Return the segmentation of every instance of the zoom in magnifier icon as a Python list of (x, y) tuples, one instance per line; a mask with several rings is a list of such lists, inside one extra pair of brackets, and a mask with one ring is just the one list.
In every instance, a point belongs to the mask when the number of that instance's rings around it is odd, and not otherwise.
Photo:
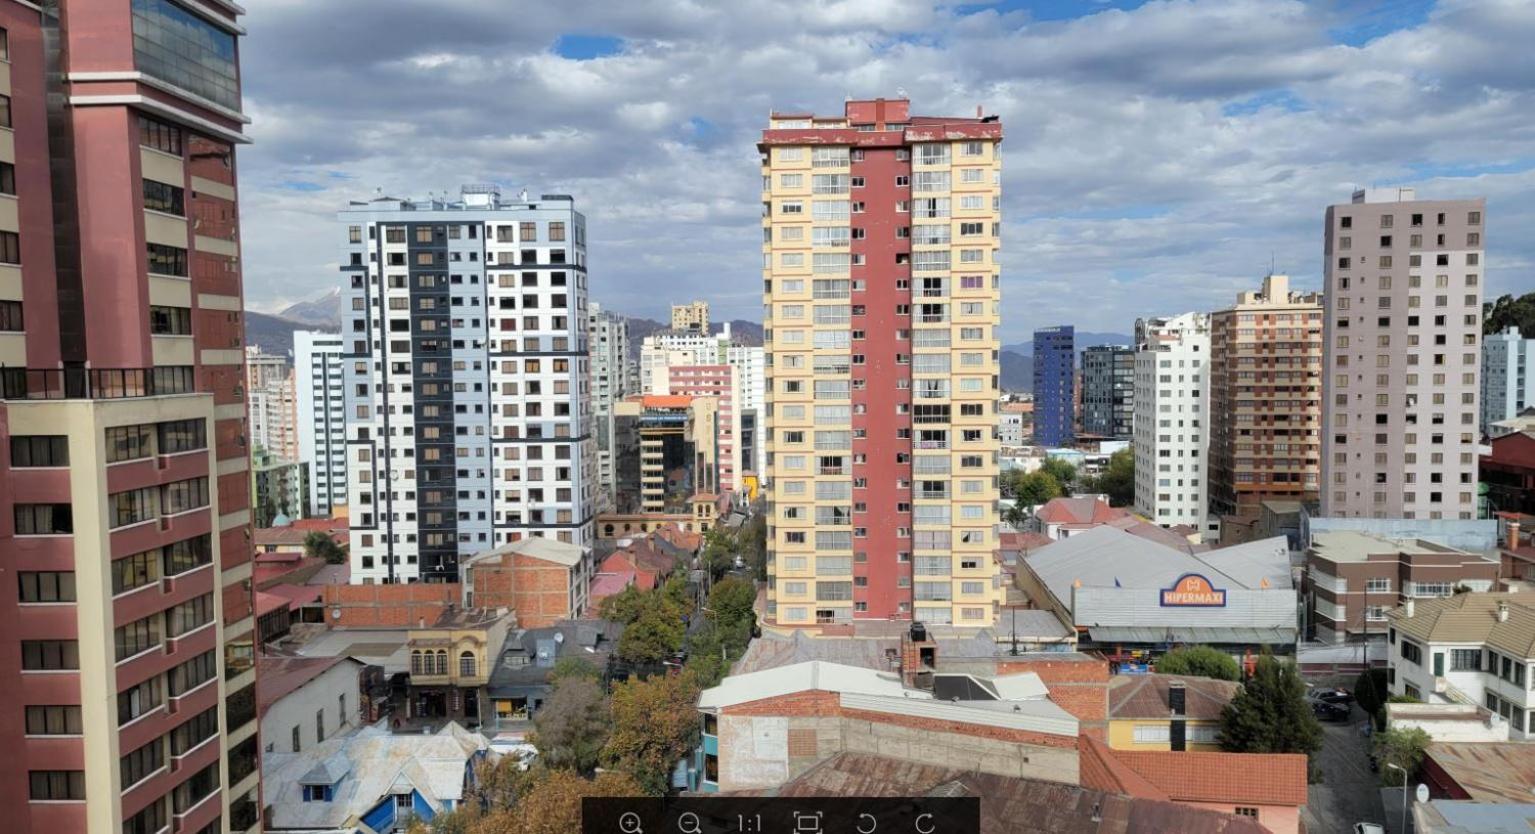
[(622, 834), (643, 834), (641, 818), (637, 813), (630, 811), (620, 815), (619, 820), (619, 828)]
[(678, 816), (677, 823), (678, 830), (683, 834), (700, 834), (701, 830), (700, 820), (697, 814), (689, 811), (683, 813)]

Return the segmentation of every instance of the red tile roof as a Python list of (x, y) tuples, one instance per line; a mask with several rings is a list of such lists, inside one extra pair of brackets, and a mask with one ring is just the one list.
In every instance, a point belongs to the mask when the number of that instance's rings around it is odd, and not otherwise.
[(1238, 683), (1201, 677), (1161, 674), (1137, 675), (1118, 675), (1111, 680), (1109, 690), (1109, 717), (1116, 719), (1166, 719), (1170, 715), (1169, 692), (1172, 682), (1181, 681), (1185, 688), (1186, 716), (1194, 720), (1218, 720), (1223, 708), (1234, 696), (1239, 687)]
[[(1094, 754), (1104, 762), (1092, 766), (1094, 779), (1113, 778), (1129, 787), (1148, 782), (1160, 794), (1175, 801), (1230, 803), (1240, 805), (1275, 805), (1299, 807), (1307, 802), (1307, 757), (1303, 754), (1280, 754), (1111, 750), (1095, 740), (1087, 740), (1084, 750), (1095, 745)], [(1088, 782), (1089, 755), (1082, 756), (1083, 785), (1098, 787)], [(1128, 781), (1126, 771), (1133, 772), (1140, 782)], [(1134, 790), (1125, 790), (1133, 796), (1144, 795)], [(1111, 759), (1123, 767), (1114, 767)]]
[(1168, 800), (1167, 794), (1116, 758), (1115, 753), (1103, 742), (1086, 734), (1079, 737), (1079, 781), (1083, 787), (1145, 799)]
[(1058, 524), (1104, 524), (1131, 514), (1122, 508), (1113, 508), (1099, 499), (1086, 497), (1063, 497), (1050, 500), (1036, 512), (1036, 517), (1045, 523)]

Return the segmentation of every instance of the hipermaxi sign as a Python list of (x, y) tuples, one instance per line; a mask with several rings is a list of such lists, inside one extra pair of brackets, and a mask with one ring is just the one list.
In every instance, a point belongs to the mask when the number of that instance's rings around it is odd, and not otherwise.
[(1226, 607), (1226, 589), (1216, 589), (1206, 576), (1196, 573), (1186, 573), (1181, 576), (1168, 588), (1161, 589), (1160, 605), (1164, 607)]

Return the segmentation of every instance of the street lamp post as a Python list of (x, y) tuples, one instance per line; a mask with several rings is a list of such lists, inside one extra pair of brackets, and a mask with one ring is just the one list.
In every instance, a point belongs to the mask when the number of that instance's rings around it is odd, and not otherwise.
[(1407, 787), (1409, 775), (1407, 771), (1402, 767), (1393, 763), (1386, 763), (1387, 769), (1393, 769), (1402, 772), (1402, 783), (1401, 787), (1402, 793), (1401, 813), (1399, 819), (1399, 834), (1406, 834), (1405, 819), (1405, 815), (1407, 800)]

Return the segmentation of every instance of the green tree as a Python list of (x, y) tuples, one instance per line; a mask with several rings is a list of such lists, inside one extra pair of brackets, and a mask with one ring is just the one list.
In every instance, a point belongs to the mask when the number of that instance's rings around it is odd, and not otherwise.
[(1535, 291), (1516, 298), (1512, 295), (1504, 295), (1493, 301), (1484, 303), (1484, 314), (1483, 331), (1484, 335), (1492, 335), (1501, 332), (1510, 326), (1518, 327), (1522, 336), (1529, 338), (1535, 335)]
[(1155, 672), (1162, 674), (1183, 675), (1212, 678), (1229, 681), (1240, 681), (1240, 669), (1235, 659), (1225, 652), (1209, 646), (1197, 645), (1170, 650), (1155, 662)]
[(597, 681), (602, 677), (602, 671), (586, 658), (577, 656), (566, 656), (558, 659), (549, 674), (549, 680), (551, 684), (557, 684), (564, 680), (573, 678)]
[(716, 526), (704, 534), (700, 557), (701, 564), (709, 570), (711, 577), (716, 579), (724, 575), (733, 565), (734, 559), (741, 549), (735, 535), (720, 526)]
[(1374, 733), (1374, 750), (1378, 762), (1382, 784), (1390, 786), (1401, 786), (1405, 777), (1402, 772), (1386, 765), (1395, 765), (1403, 769), (1408, 776), (1415, 774), (1424, 757), (1426, 748), (1431, 739), (1422, 728), (1402, 728), (1398, 727)]
[(1123, 507), (1134, 503), (1134, 455), (1132, 449), (1126, 448), (1112, 453), (1104, 470), (1087, 483), (1084, 490), (1108, 495), (1110, 506)]
[(642, 611), (645, 593), (633, 585), (628, 585), (620, 592), (604, 598), (599, 604), (599, 615), (604, 619), (619, 623), (626, 624), (634, 622)]
[(652, 592), (646, 595), (647, 600), (641, 607), (638, 616), (626, 626), (619, 640), (617, 651), (620, 658), (631, 663), (642, 664), (658, 663), (682, 648), (687, 626), (682, 620), (683, 610), (661, 592)]
[(1385, 669), (1367, 669), (1359, 674), (1354, 683), (1354, 696), (1361, 709), (1377, 721), (1377, 729), (1384, 726), (1384, 717), (1383, 708), (1388, 695), (1387, 674)]
[(1053, 475), (1041, 469), (1022, 476), (1016, 485), (1014, 494), (1016, 502), (1025, 506), (1038, 506), (1052, 499), (1063, 495), (1062, 487)]
[(612, 732), (602, 758), (608, 767), (627, 773), (649, 794), (659, 795), (666, 790), (671, 772), (676, 763), (691, 751), (697, 739), (700, 723), (696, 705), (699, 689), (694, 675), (686, 671), (680, 674), (656, 675), (644, 680), (630, 679), (615, 686), (612, 695)]
[(709, 618), (717, 624), (729, 625), (741, 622), (752, 622), (755, 618), (754, 609), (757, 593), (753, 583), (737, 578), (730, 578), (719, 581), (711, 588), (708, 597)]
[(540, 759), (550, 767), (588, 773), (595, 769), (609, 734), (609, 706), (600, 684), (594, 680), (580, 677), (571, 677), (560, 680), (554, 687), (550, 696), (534, 716), (534, 731), (532, 741), (539, 751)]
[(336, 542), (328, 533), (316, 530), (308, 533), (305, 537), (303, 545), (304, 551), (307, 556), (323, 558), (329, 564), (342, 564), (347, 562), (348, 558), (347, 550)]
[(1223, 709), (1220, 720), (1219, 743), (1226, 752), (1276, 753), (1304, 753), (1310, 758), (1312, 775), (1316, 776), (1316, 757), (1323, 744), (1323, 732), (1305, 699), (1305, 687), (1293, 663), (1284, 662), (1265, 652), (1257, 661), (1253, 675)]
[(1072, 495), (1077, 476), (1077, 470), (1073, 465), (1063, 460), (1047, 457), (1041, 465), (1040, 470), (1054, 478), (1064, 495)]
[(1003, 521), (1010, 525), (1016, 529), (1021, 529), (1027, 521), (1030, 516), (1028, 508), (1019, 501), (1015, 501), (1003, 512)]

